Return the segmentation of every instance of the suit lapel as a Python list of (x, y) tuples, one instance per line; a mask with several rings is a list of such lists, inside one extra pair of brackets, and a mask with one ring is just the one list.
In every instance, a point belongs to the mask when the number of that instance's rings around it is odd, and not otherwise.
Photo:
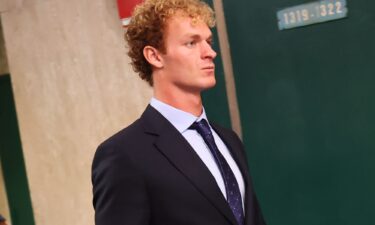
[(246, 160), (246, 155), (243, 153), (244, 151), (243, 147), (240, 142), (235, 139), (237, 139), (232, 132), (228, 132), (228, 130), (221, 128), (221, 127), (214, 124), (211, 124), (211, 125), (215, 131), (220, 137), (223, 141), (231, 153), (232, 156), (240, 170), (243, 176), (245, 183), (246, 187), (247, 186), (248, 178), (248, 168)]
[(208, 169), (183, 136), (158, 112), (149, 105), (141, 118), (146, 133), (158, 136), (154, 144), (156, 147), (174, 166), (178, 170), (196, 187), (198, 191), (233, 224), (237, 223), (230, 208), (220, 190), (214, 178)]
[(254, 196), (253, 185), (251, 181), (248, 169), (248, 165), (246, 160), (246, 156), (241, 142), (235, 137), (233, 133), (216, 125), (211, 125), (215, 130), (231, 152), (233, 157), (242, 173), (245, 184), (245, 191), (246, 189), (245, 198), (245, 224), (253, 224), (254, 218), (257, 216), (254, 212), (254, 207), (253, 203), (255, 202)]
[(245, 212), (245, 224), (252, 224), (252, 218), (254, 217), (252, 209), (254, 207), (249, 203), (253, 202), (253, 198), (252, 194), (253, 192), (252, 185), (250, 177), (246, 160), (245, 150), (242, 144), (238, 139), (238, 137), (235, 137), (233, 133), (216, 125), (212, 125), (216, 132), (224, 142), (227, 147), (232, 154), (233, 159), (235, 160), (242, 174), (245, 184)]

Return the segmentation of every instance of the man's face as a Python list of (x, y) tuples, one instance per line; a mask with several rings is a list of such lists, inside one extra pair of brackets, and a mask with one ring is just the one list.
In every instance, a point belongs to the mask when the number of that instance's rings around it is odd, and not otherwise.
[(166, 53), (161, 55), (163, 62), (163, 85), (170, 85), (169, 88), (170, 88), (187, 93), (199, 93), (204, 90), (213, 87), (216, 83), (214, 71), (215, 67), (213, 60), (216, 56), (216, 52), (211, 48), (212, 38), (212, 34), (208, 26), (203, 21), (198, 21), (193, 24), (190, 17), (179, 16), (171, 18), (167, 22), (164, 43)]

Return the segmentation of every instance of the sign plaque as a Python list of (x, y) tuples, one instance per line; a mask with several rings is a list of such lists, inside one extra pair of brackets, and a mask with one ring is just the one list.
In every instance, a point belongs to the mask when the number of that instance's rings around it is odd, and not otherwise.
[(314, 2), (291, 7), (286, 8), (277, 12), (278, 24), (279, 30), (289, 29), (313, 24), (318, 23), (339, 19), (347, 17), (348, 11), (346, 4), (346, 0), (324, 0), (322, 1)]

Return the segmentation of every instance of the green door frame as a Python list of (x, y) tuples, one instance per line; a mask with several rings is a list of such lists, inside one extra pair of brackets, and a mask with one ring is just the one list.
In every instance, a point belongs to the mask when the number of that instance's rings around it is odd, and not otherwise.
[[(212, 28), (213, 40), (213, 48), (218, 54), (214, 61), (215, 61), (215, 72), (216, 84), (214, 88), (203, 93), (202, 95), (206, 111), (210, 121), (214, 121), (223, 126), (228, 128), (232, 127), (229, 110), (228, 100), (225, 83), (225, 79), (223, 66), (222, 59), (220, 55), (220, 49), (218, 37), (217, 28)], [(213, 0), (205, 0), (205, 2), (213, 8)]]

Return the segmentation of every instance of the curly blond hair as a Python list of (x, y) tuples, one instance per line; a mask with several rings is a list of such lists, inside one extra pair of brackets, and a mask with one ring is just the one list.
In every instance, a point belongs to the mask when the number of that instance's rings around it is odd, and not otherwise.
[(192, 18), (194, 23), (197, 21), (202, 21), (208, 25), (211, 28), (215, 26), (214, 12), (207, 4), (199, 0), (145, 0), (144, 2), (135, 7), (132, 18), (125, 34), (125, 39), (127, 40), (129, 49), (128, 54), (131, 59), (131, 63), (135, 72), (139, 73), (139, 76), (153, 86), (152, 71), (152, 67), (145, 58), (143, 54), (143, 48), (146, 46), (151, 46), (157, 49), (163, 53), (165, 53), (164, 39), (164, 33), (167, 20), (177, 14), (183, 16), (187, 16)]

